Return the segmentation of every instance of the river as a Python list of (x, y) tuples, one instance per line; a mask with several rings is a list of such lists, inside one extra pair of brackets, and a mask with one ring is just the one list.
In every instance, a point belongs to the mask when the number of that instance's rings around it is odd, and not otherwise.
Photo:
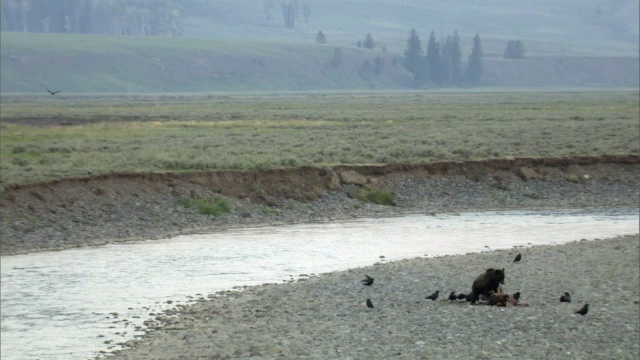
[(143, 333), (134, 328), (162, 310), (202, 298), (219, 291), (247, 285), (288, 281), (302, 274), (310, 275), (408, 258), (457, 254), (515, 247), (565, 243), (574, 240), (603, 238), (639, 232), (640, 212), (638, 208), (625, 209), (605, 209), (489, 212), (408, 216), (282, 226), (247, 228), (158, 240), (1, 257), (1, 359), (85, 359), (99, 356), (98, 351), (109, 351), (120, 347), (116, 345)]

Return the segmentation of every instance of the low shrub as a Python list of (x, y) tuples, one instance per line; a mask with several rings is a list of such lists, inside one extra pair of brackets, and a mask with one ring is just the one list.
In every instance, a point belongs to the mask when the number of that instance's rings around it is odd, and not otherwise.
[(193, 208), (197, 210), (200, 214), (207, 215), (217, 216), (222, 215), (231, 211), (231, 207), (227, 200), (223, 198), (219, 197), (207, 198), (193, 198), (181, 197), (178, 201), (179, 204), (185, 207), (189, 208)]
[(393, 192), (387, 190), (373, 189), (357, 188), (349, 192), (349, 196), (364, 202), (367, 202), (382, 205), (392, 206), (396, 206), (395, 199)]

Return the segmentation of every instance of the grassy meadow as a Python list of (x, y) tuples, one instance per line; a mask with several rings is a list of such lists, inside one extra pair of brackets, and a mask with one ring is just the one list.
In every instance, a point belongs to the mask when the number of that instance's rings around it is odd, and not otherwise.
[(163, 95), (56, 97), (44, 96), (3, 96), (0, 117), (0, 187), (65, 178), (124, 172), (182, 172), (224, 170), (246, 170), (346, 164), (410, 163), (529, 156), (560, 156), (640, 153), (639, 91), (543, 92), (492, 92), (440, 93), (424, 92), (402, 93), (323, 93), (231, 95)]

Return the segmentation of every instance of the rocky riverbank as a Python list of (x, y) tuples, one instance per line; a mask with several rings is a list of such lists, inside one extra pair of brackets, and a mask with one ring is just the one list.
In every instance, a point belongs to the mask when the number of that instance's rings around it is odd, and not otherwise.
[[(188, 174), (138, 174), (108, 175), (82, 179), (72, 179), (9, 189), (0, 193), (0, 253), (4, 255), (78, 247), (144, 239), (164, 238), (184, 234), (211, 232), (227, 228), (326, 221), (364, 217), (392, 216), (405, 214), (516, 209), (617, 207), (637, 207), (640, 202), (640, 156), (623, 156), (497, 160), (409, 165), (363, 166), (343, 166), (331, 168), (308, 168), (254, 172), (231, 172)], [(231, 212), (220, 216), (203, 215), (183, 205), (184, 199), (223, 197), (231, 204)], [(376, 205), (349, 198), (349, 191), (358, 187), (373, 187), (394, 192), (396, 206)]]
[[(544, 246), (432, 258), (418, 258), (302, 278), (296, 282), (250, 287), (238, 292), (222, 292), (212, 299), (167, 310), (143, 338), (127, 341), (127, 348), (107, 355), (113, 359), (411, 359), (521, 358), (532, 359), (639, 359), (640, 348), (640, 237), (636, 235), (603, 240), (580, 241), (558, 246)], [(467, 302), (446, 300), (449, 291), (468, 292), (475, 276), (489, 267), (504, 268), (506, 274), (505, 293), (521, 292), (520, 304), (514, 307), (470, 306)], [(373, 286), (363, 286), (360, 282), (366, 273), (375, 279)], [(435, 302), (424, 298), (435, 290), (441, 290), (441, 295)], [(571, 293), (572, 303), (560, 302), (559, 297), (566, 292)], [(584, 317), (574, 312), (589, 303), (589, 311)], [(522, 253), (522, 261), (512, 262), (516, 253)], [(371, 299), (374, 308), (367, 307), (365, 299)]]

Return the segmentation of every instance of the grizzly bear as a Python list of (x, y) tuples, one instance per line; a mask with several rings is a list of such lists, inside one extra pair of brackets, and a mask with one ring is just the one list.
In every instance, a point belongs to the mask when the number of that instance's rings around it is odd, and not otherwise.
[(497, 292), (500, 284), (504, 284), (505, 278), (505, 273), (504, 269), (499, 269), (489, 268), (483, 273), (478, 276), (474, 281), (472, 285), (471, 304), (475, 304), (481, 294), (485, 295), (486, 297), (490, 297), (490, 292)]

